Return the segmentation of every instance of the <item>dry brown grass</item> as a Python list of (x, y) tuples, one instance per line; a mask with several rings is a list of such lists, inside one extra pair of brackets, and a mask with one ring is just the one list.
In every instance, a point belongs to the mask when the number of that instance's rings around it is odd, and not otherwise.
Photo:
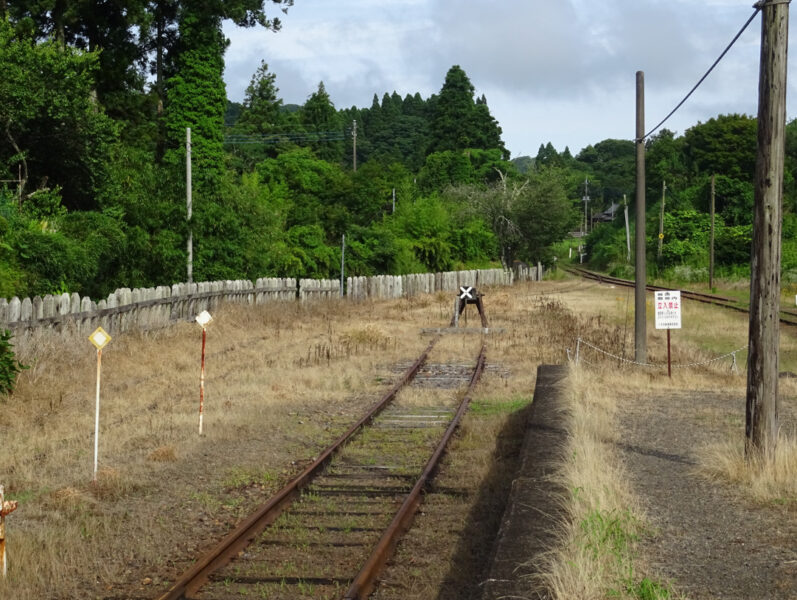
[[(413, 359), (431, 340), (420, 329), (448, 325), (453, 303), (451, 294), (436, 294), (405, 301), (301, 305), (293, 303), (217, 309), (208, 332), (205, 436), (197, 436), (200, 329), (193, 323), (179, 323), (165, 330), (117, 335), (104, 352), (99, 473), (97, 486), (91, 484), (93, 449), (95, 351), (84, 335), (70, 331), (48, 335), (38, 333), (15, 341), (22, 361), (32, 367), (21, 375), (17, 393), (0, 405), (0, 478), (10, 499), (19, 499), (21, 507), (8, 518), (9, 580), (0, 586), (0, 596), (18, 599), (138, 595), (155, 596), (152, 592), (267, 496), (348, 426), (398, 374), (395, 366)], [(532, 393), (537, 363), (562, 363), (578, 336), (619, 352), (630, 352), (625, 293), (571, 280), (483, 290), (491, 327), (505, 329), (503, 334), (487, 335), (489, 368), (475, 400), (490, 410), (468, 416), (449, 460), (450, 485), (503, 488), (491, 475), (503, 469), (511, 473), (511, 448), (518, 440), (507, 433)], [(683, 330), (673, 337), (678, 360), (706, 357), (744, 345), (746, 327), (742, 319), (686, 304)], [(727, 365), (675, 372), (671, 382), (659, 372), (617, 371), (614, 361), (597, 364), (605, 381), (600, 391), (610, 398), (617, 385), (642, 390), (654, 386), (743, 386), (742, 377), (727, 377)], [(410, 586), (425, 599), (449, 574), (443, 556), (451, 556), (469, 576), (486, 558), (460, 546), (456, 536), (437, 540), (438, 550), (448, 539), (448, 554), (430, 554), (436, 567)], [(477, 352), (479, 336), (446, 336), (430, 358), (431, 363), (466, 363)], [(595, 414), (612, 414), (591, 391), (587, 405), (593, 417), (574, 427), (602, 425), (577, 455), (597, 454), (613, 434)], [(420, 404), (449, 401), (415, 392), (403, 395), (402, 402)], [(461, 532), (476, 517), (467, 501), (457, 518)], [(662, 337), (651, 331), (651, 358), (662, 359)], [(618, 504), (634, 504), (620, 492)], [(695, 323), (704, 323), (696, 334), (688, 333)], [(135, 587), (150, 577), (149, 587)], [(797, 349), (785, 338), (785, 349)]]
[(760, 464), (751, 464), (745, 459), (744, 442), (742, 438), (730, 440), (704, 447), (698, 451), (699, 471), (708, 477), (736, 485), (751, 498), (757, 502), (783, 504), (797, 510), (797, 435), (782, 432), (777, 442), (774, 461), (770, 461)]
[(639, 531), (642, 518), (636, 500), (627, 485), (627, 478), (612, 446), (616, 434), (612, 419), (617, 408), (614, 395), (596, 385), (595, 379), (581, 369), (571, 368), (565, 405), (568, 436), (559, 483), (567, 492), (562, 501), (566, 517), (560, 525), (558, 548), (542, 559), (542, 580), (555, 599), (575, 598), (589, 600), (606, 598), (607, 590), (614, 589), (620, 592), (618, 583), (626, 577), (632, 560), (632, 539)]
[(171, 445), (158, 447), (148, 455), (148, 459), (155, 462), (173, 462), (177, 460), (177, 456), (175, 447)]
[[(411, 321), (434, 322), (438, 307), (431, 301), (414, 303), (410, 311), (383, 303), (281, 304), (217, 309), (208, 331), (204, 436), (197, 436), (200, 333), (195, 323), (179, 323), (166, 330), (116, 335), (103, 353), (99, 453), (100, 468), (96, 484), (92, 484), (95, 352), (85, 336), (72, 331), (24, 336), (15, 340), (21, 360), (32, 367), (21, 375), (15, 395), (3, 402), (0, 420), (3, 452), (0, 456), (0, 476), (9, 498), (20, 500), (20, 507), (8, 520), (9, 579), (0, 586), (0, 596), (12, 598), (70, 598), (96, 595), (96, 589), (112, 593), (120, 583), (152, 578), (157, 586), (164, 561), (181, 552), (190, 560), (197, 543), (197, 518), (208, 536), (219, 536), (249, 508), (264, 500), (294, 470), (343, 430), (394, 374), (388, 367), (415, 356), (428, 342)], [(226, 492), (225, 485), (236, 478), (235, 468), (258, 472), (262, 485)], [(318, 360), (306, 360), (321, 346)]]

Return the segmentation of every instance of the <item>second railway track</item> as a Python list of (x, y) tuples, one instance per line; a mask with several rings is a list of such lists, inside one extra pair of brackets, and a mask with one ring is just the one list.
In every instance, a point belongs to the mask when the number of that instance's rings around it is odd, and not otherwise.
[[(469, 403), (470, 396), (484, 369), (485, 349), (484, 344), (470, 366), (427, 365), (419, 375), (439, 337), (433, 341), (393, 387), (368, 412), (309, 466), (179, 578), (158, 600), (171, 600), (180, 598), (216, 600), (245, 597), (268, 598), (274, 600), (307, 598), (352, 600), (367, 598), (377, 583), (377, 577), (400, 537), (408, 528), (440, 460)], [(414, 383), (420, 387), (426, 379), (432, 391), (404, 401), (398, 395)]]
[[(681, 297), (741, 312), (748, 313), (748, 307), (743, 305), (740, 301), (718, 295), (686, 290), (681, 290)], [(627, 280), (591, 271), (577, 267), (566, 267), (567, 271), (583, 278), (599, 282), (625, 287), (633, 287), (636, 283), (632, 280)], [(797, 325), (797, 313), (791, 310), (780, 310), (780, 323), (791, 325)], [(670, 289), (652, 285), (646, 285), (646, 290), (651, 291)]]

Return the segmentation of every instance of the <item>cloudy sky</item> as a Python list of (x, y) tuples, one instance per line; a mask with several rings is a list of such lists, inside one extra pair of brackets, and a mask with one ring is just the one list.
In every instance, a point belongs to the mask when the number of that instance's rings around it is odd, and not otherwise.
[[(261, 60), (267, 61), (285, 103), (303, 104), (322, 80), (336, 108), (370, 107), (374, 93), (420, 94), (425, 98), (439, 91), (449, 68), (457, 63), (465, 70), (479, 95), (484, 94), (492, 113), (503, 128), (503, 138), (512, 156), (535, 155), (540, 145), (550, 141), (560, 152), (567, 145), (574, 154), (586, 146), (608, 138), (632, 139), (635, 127), (635, 72), (644, 70), (646, 86), (646, 129), (653, 127), (684, 97), (753, 13), (753, 0), (499, 0), (295, 0), (278, 33), (224, 25), (231, 44), (227, 52), (225, 77), (229, 99), (239, 102)], [(726, 113), (756, 114), (760, 32), (760, 15), (749, 27), (723, 61), (666, 126), (680, 134), (695, 123)], [(795, 70), (789, 65), (788, 119), (796, 117), (797, 105)]]

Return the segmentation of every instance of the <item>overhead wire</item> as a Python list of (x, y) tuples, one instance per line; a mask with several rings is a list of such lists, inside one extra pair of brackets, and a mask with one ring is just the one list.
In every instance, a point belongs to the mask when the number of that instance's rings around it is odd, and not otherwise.
[(703, 82), (724, 57), (739, 38), (758, 14), (766, 2), (760, 1), (755, 4), (753, 13), (723, 51), (706, 72), (695, 85), (669, 114), (653, 128), (642, 137), (635, 140), (637, 142), (643, 141), (655, 132), (674, 114), (675, 114)]
[(231, 134), (224, 137), (224, 144), (274, 144), (287, 141), (290, 142), (313, 142), (340, 141), (346, 139), (346, 134), (342, 131), (322, 131), (320, 132), (283, 132), (263, 135), (251, 134)]

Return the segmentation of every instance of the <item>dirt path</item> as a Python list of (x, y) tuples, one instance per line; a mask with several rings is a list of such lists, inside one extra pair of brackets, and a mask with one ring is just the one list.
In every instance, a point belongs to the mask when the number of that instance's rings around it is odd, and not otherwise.
[[(691, 600), (714, 598), (747, 600), (780, 599), (797, 599), (797, 508), (771, 504), (763, 506), (745, 499), (729, 486), (707, 480), (696, 473), (696, 450), (709, 442), (727, 439), (729, 433), (742, 439), (744, 432), (744, 398), (724, 394), (686, 391), (677, 393), (627, 397), (620, 402), (620, 424), (622, 432), (618, 449), (626, 464), (634, 490), (641, 500), (654, 531), (641, 542), (641, 552), (652, 576), (671, 582), (674, 588)], [(781, 403), (781, 422), (784, 427), (794, 427), (797, 401), (791, 398)]]

